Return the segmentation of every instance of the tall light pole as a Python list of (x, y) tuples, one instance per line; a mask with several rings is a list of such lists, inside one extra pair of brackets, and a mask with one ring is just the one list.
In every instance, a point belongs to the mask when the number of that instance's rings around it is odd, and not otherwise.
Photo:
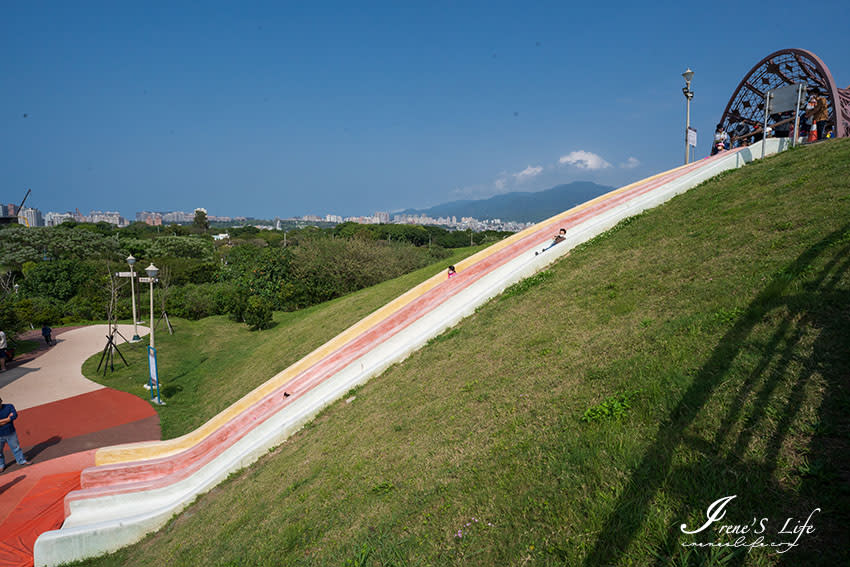
[(131, 342), (138, 342), (141, 340), (138, 334), (137, 325), (137, 315), (135, 298), (134, 283), (135, 278), (134, 265), (136, 263), (136, 259), (131, 254), (126, 260), (130, 268), (131, 295), (132, 299), (132, 312), (134, 329), (134, 333)]
[(694, 94), (690, 87), (694, 72), (688, 67), (686, 71), (682, 75), (686, 82), (686, 86), (681, 90), (686, 98), (686, 119), (685, 142), (685, 164), (688, 164), (690, 159), (690, 148), (688, 138), (690, 126), (690, 104)]
[[(153, 290), (153, 285), (157, 280), (159, 270), (152, 262), (145, 270), (148, 276), (147, 280), (150, 284), (150, 341), (148, 351), (149, 356), (150, 376), (149, 388), (151, 392), (151, 401), (159, 405), (164, 405), (161, 400), (157, 366), (156, 359), (156, 353), (154, 331)], [(154, 400), (154, 386), (156, 392), (156, 396)]]
[(146, 269), (150, 285), (150, 346), (155, 348), (154, 325), (153, 291), (153, 285), (158, 275), (159, 270), (152, 262)]

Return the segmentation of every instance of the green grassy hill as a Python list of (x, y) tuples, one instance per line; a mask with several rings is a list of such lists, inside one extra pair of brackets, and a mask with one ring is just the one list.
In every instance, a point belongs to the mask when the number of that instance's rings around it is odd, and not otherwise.
[[(723, 175), (658, 208), (626, 222), (580, 248), (545, 272), (509, 290), (418, 352), (332, 406), (290, 440), (204, 496), (160, 532), (131, 547), (88, 565), (558, 565), (581, 566), (626, 565), (848, 565), (847, 527), (850, 523), (850, 469), (848, 461), (850, 351), (850, 139), (797, 149)], [(708, 506), (733, 494), (722, 520), (695, 535), (682, 534), (704, 524)], [(774, 547), (683, 547), (686, 543), (732, 543), (738, 538)], [(239, 357), (251, 361), (272, 346), (256, 345)], [(721, 534), (720, 524), (751, 530), (742, 536)], [(816, 511), (803, 534), (785, 534)], [(230, 380), (224, 368), (218, 380)]]

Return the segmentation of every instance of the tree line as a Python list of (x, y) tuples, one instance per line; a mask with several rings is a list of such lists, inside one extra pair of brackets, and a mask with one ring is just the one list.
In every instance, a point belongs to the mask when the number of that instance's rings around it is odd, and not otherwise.
[[(43, 324), (58, 325), (105, 318), (111, 288), (127, 285), (127, 278), (115, 278), (115, 272), (130, 270), (125, 260), (130, 254), (137, 259), (135, 270), (140, 273), (151, 262), (161, 269), (156, 300), (169, 315), (192, 319), (226, 314), (259, 330), (270, 325), (273, 310), (299, 310), (390, 279), (450, 256), (449, 249), (501, 239), (510, 233), (494, 232), (449, 231), (438, 227), (405, 225), (362, 225), (347, 222), (330, 228), (307, 227), (285, 231), (262, 230), (250, 226), (226, 229), (230, 237), (215, 241), (207, 223), (153, 227), (138, 222), (121, 229), (105, 223), (77, 223), (70, 221), (56, 227), (25, 228), (14, 224), (0, 229), (0, 329), (13, 332)], [(132, 317), (129, 285), (119, 295), (114, 314), (121, 319)], [(137, 286), (139, 305), (147, 305), (147, 286)]]

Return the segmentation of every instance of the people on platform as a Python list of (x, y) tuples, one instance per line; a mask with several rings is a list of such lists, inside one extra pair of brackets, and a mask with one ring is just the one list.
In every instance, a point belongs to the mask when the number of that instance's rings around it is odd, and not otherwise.
[(825, 131), (828, 119), (828, 104), (826, 98), (821, 95), (819, 90), (815, 89), (812, 94), (806, 106), (806, 117), (812, 121), (812, 130), (816, 130), (818, 140), (824, 139)]
[(714, 155), (720, 151), (728, 150), (729, 148), (730, 141), (728, 133), (724, 129), (722, 124), (717, 124), (713, 139), (713, 143), (711, 151), (711, 155)]

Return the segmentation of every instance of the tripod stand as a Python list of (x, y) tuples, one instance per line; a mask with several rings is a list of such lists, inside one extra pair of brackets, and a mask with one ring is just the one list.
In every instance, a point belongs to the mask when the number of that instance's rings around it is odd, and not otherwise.
[(110, 320), (108, 335), (106, 336), (107, 342), (102, 352), (102, 355), (96, 371), (99, 372), (103, 364), (103, 375), (106, 376), (107, 367), (114, 372), (114, 354), (116, 351), (126, 366), (130, 366), (118, 348), (114, 338), (116, 334), (120, 336), (127, 342), (129, 342), (120, 332), (117, 327)]
[(156, 323), (156, 327), (158, 327), (159, 323), (164, 319), (170, 335), (174, 335), (174, 329), (169, 319), (167, 312), (164, 309), (161, 314)]

